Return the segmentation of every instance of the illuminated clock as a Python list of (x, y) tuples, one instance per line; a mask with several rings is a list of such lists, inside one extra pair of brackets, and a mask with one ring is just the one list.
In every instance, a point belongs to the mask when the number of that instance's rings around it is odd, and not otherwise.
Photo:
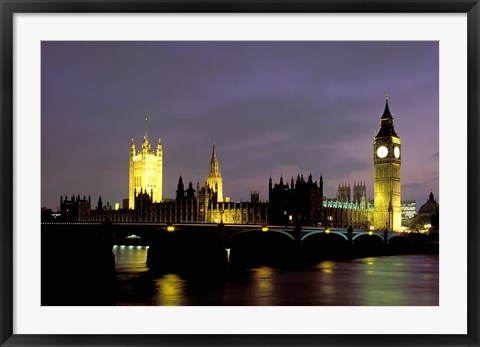
[(379, 146), (376, 152), (376, 153), (379, 158), (385, 158), (387, 156), (388, 152), (388, 151), (387, 147), (383, 146)]
[(397, 160), (400, 156), (400, 149), (397, 145), (394, 149), (394, 155), (396, 159), (397, 157)]

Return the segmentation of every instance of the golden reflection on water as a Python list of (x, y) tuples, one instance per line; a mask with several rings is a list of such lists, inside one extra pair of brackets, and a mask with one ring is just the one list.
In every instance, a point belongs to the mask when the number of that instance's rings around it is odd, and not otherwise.
[(253, 270), (253, 277), (256, 284), (256, 296), (258, 301), (257, 305), (272, 305), (274, 296), (273, 293), (273, 285), (272, 280), (274, 273), (274, 269), (267, 267), (260, 267)]
[(320, 289), (321, 295), (329, 304), (333, 299), (336, 294), (334, 283), (335, 279), (334, 276), (336, 263), (332, 261), (322, 261), (320, 264), (321, 271), (324, 275), (323, 276), (323, 282), (319, 289)]
[(320, 261), (309, 269), (278, 269), (265, 266), (248, 270), (244, 273), (238, 274), (224, 284), (211, 284), (193, 285), (191, 281), (175, 274), (168, 274), (158, 277), (149, 275), (145, 262), (147, 251), (145, 247), (135, 248), (116, 246), (113, 250), (116, 262), (117, 280), (120, 287), (118, 305), (173, 305), (177, 306), (194, 305), (298, 305), (332, 305), (351, 306), (360, 305), (383, 306), (434, 306), (438, 306), (438, 257), (421, 255), (361, 258), (346, 262)]
[(330, 261), (323, 261), (320, 266), (322, 270), (323, 273), (332, 274), (334, 270), (335, 264), (334, 262)]
[(171, 306), (175, 306), (184, 305), (184, 298), (186, 297), (184, 280), (181, 279), (178, 275), (174, 274), (167, 274), (156, 280), (155, 284), (158, 292), (156, 305)]

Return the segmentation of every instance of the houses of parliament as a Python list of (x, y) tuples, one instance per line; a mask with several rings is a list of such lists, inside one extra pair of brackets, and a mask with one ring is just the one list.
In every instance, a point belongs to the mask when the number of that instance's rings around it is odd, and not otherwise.
[(99, 198), (96, 206), (92, 207), (91, 198), (76, 196), (60, 198), (60, 217), (62, 221), (77, 222), (155, 222), (170, 223), (193, 222), (247, 224), (291, 225), (341, 227), (367, 228), (399, 230), (401, 226), (401, 202), (400, 181), (401, 149), (400, 139), (395, 131), (387, 97), (384, 111), (380, 119), (380, 127), (373, 141), (374, 202), (368, 202), (365, 182), (353, 182), (353, 193), (348, 182), (339, 183), (336, 198), (325, 198), (323, 191), (323, 176), (315, 180), (310, 172), (307, 178), (300, 174), (287, 180), (281, 177), (278, 183), (273, 183), (271, 176), (268, 181), (268, 201), (260, 201), (259, 191), (251, 191), (250, 201), (234, 202), (224, 195), (223, 181), (215, 144), (213, 146), (208, 172), (201, 186), (198, 181), (194, 187), (192, 182), (185, 183), (179, 176), (175, 197), (168, 199), (163, 196), (163, 149), (160, 139), (153, 152), (146, 131), (140, 148), (137, 152), (133, 138), (130, 145), (129, 180), (128, 199), (123, 200), (123, 206), (106, 204)]

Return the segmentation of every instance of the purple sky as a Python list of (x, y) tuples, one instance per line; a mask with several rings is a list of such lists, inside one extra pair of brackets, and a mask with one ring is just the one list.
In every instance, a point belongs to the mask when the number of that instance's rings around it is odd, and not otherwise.
[(402, 200), (417, 200), (417, 208), (426, 201), (432, 189), (438, 201), (439, 102), (438, 81), (438, 42), (344, 42), (285, 41), (269, 42), (72, 42), (42, 42), (42, 121), (41, 125), (42, 205), (56, 210), (61, 195), (90, 194), (95, 204), (100, 194), (104, 202), (120, 202), (128, 196), (129, 147), (132, 136), (139, 149), (145, 129), (145, 119), (148, 115), (148, 135), (153, 148), (161, 137), (164, 152), (163, 197), (174, 197), (179, 175), (186, 181), (203, 183), (208, 172), (212, 146), (215, 141), (224, 185), (224, 195), (236, 201), (249, 199), (251, 190), (259, 190), (261, 200), (268, 200), (268, 177), (277, 183), (281, 174), (288, 180), (299, 173), (317, 179), (323, 174), (325, 195), (334, 198), (339, 182), (366, 181), (367, 197), (373, 199), (373, 138), (379, 127), (387, 93), (396, 130), (402, 141)]

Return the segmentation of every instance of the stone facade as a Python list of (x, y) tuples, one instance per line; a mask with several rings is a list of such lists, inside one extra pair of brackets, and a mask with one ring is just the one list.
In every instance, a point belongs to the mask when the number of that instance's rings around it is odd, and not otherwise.
[(162, 145), (160, 139), (158, 141), (156, 153), (151, 150), (151, 146), (149, 142), (146, 133), (143, 140), (141, 151), (140, 149), (137, 154), (133, 138), (130, 147), (129, 183), (129, 209), (134, 209), (135, 207), (136, 195), (142, 192), (147, 192), (152, 198), (154, 202), (162, 202), (162, 186), (163, 154)]

